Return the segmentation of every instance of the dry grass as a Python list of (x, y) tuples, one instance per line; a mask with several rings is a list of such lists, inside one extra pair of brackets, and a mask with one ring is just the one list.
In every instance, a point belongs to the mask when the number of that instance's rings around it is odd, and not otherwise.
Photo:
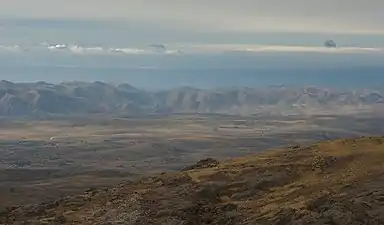
[(53, 207), (51, 203), (25, 208), (18, 208), (8, 211), (0, 217), (0, 221), (7, 221), (11, 224), (38, 224), (45, 219), (56, 218), (61, 215), (66, 219), (60, 224), (121, 224), (262, 224), (353, 224), (383, 224), (384, 205), (380, 203), (384, 198), (384, 138), (376, 137), (355, 138), (324, 142), (306, 147), (272, 150), (266, 153), (234, 159), (209, 168), (195, 169), (180, 173), (168, 173), (143, 179), (137, 182), (124, 184), (110, 190), (89, 192), (84, 195), (67, 198), (55, 203)]

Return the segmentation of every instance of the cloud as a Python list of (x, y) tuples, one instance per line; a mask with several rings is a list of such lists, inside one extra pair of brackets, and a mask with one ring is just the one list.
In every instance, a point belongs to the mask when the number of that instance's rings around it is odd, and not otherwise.
[(67, 49), (67, 45), (65, 44), (58, 44), (54, 45), (49, 45), (47, 48), (51, 50), (58, 50)]
[(384, 55), (384, 48), (353, 47), (347, 47), (329, 48), (321, 46), (311, 46), (289, 45), (258, 45), (236, 44), (205, 44), (203, 45), (196, 45), (184, 46), (183, 50), (191, 54), (206, 54), (245, 53), (304, 53), (313, 53), (336, 54), (344, 54), (383, 53)]
[(0, 45), (0, 52), (20, 52), (24, 50), (18, 45)]
[(273, 31), (327, 32), (348, 33), (384, 33), (384, 12), (384, 0), (340, 0), (336, 1), (332, 0), (287, 0), (212, 0), (208, 1), (204, 0), (123, 0), (37, 0), (31, 1), (19, 0), (3, 1), (0, 11), (0, 16), (11, 17), (44, 18), (100, 20), (112, 20), (127, 21), (131, 23), (142, 23), (146, 22), (165, 25), (172, 27), (186, 28), (191, 30), (212, 31), (250, 32)]
[(297, 52), (301, 52), (306, 53), (304, 52), (321, 53), (363, 53), (380, 52), (384, 53), (384, 49), (378, 48), (373, 48), (355, 47), (351, 47), (329, 48), (323, 47), (299, 46), (259, 46), (255, 47), (248, 47), (243, 50), (245, 52)]
[(118, 53), (131, 54), (144, 54), (148, 52), (142, 49), (132, 48), (110, 48), (109, 51), (112, 52)]
[(26, 52), (30, 53), (46, 51), (49, 53), (59, 53), (81, 55), (160, 55), (196, 55), (219, 54), (224, 54), (241, 53), (245, 54), (260, 53), (311, 53), (334, 54), (384, 54), (384, 48), (365, 47), (353, 46), (342, 46), (335, 48), (329, 48), (322, 46), (287, 45), (263, 45), (241, 44), (178, 44), (167, 46), (160, 44), (151, 45), (142, 48), (132, 47), (91, 46), (85, 46), (73, 44), (59, 43), (51, 44), (44, 42), (38, 45), (26, 46), (20, 47), (20, 45), (0, 45), (0, 52)]
[[(146, 48), (131, 48), (125, 47), (121, 48), (100, 46), (84, 46), (73, 44), (49, 44), (48, 42), (44, 42), (37, 46), (33, 45), (26, 49), (33, 51), (34, 50), (48, 50), (49, 52), (77, 54), (104, 54), (102, 55), (109, 54), (114, 54), (137, 55), (174, 55), (183, 53), (177, 49), (168, 49), (163, 45), (151, 45)], [(16, 47), (12, 46), (0, 46), (0, 50), (3, 49), (21, 48), (17, 46)]]
[(76, 54), (88, 54), (86, 53), (95, 54), (103, 54), (105, 51), (103, 47), (86, 47), (75, 45), (69, 47), (69, 51)]

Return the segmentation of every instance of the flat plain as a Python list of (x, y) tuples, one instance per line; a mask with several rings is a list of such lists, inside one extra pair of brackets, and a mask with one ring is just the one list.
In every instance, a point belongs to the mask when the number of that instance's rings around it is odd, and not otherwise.
[(37, 203), (68, 195), (77, 194), (92, 188), (103, 188), (112, 187), (124, 182), (157, 173), (168, 171), (178, 171), (203, 159), (210, 157), (221, 161), (236, 157), (240, 157), (270, 149), (301, 145), (318, 141), (360, 136), (383, 135), (384, 119), (379, 116), (366, 115), (340, 116), (287, 116), (283, 117), (253, 116), (247, 117), (199, 114), (201, 115), (175, 115), (169, 116), (151, 115), (143, 117), (121, 117), (117, 118), (96, 116), (84, 117), (58, 117), (41, 120), (0, 118), (0, 209), (16, 205)]

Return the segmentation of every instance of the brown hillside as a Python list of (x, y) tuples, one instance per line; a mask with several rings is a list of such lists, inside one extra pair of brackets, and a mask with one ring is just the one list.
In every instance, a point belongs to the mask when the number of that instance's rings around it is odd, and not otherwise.
[(317, 144), (307, 147), (293, 146), (287, 149), (270, 151), (263, 154), (235, 159), (221, 164), (211, 163), (207, 166), (200, 164), (195, 169), (173, 174), (164, 174), (121, 185), (113, 189), (99, 190), (91, 190), (79, 196), (65, 197), (56, 201), (43, 204), (9, 209), (0, 214), (0, 224), (80, 224), (89, 225), (136, 224), (162, 224), (166, 225), (195, 224), (270, 224), (281, 225), (290, 224), (294, 225), (307, 224), (384, 224), (384, 138), (365, 137), (357, 139), (330, 141)]

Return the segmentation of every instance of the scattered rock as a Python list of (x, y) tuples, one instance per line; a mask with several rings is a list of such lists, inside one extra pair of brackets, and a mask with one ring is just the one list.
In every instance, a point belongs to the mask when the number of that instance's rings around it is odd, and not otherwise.
[(295, 150), (296, 149), (300, 149), (301, 148), (300, 144), (292, 144), (294, 145), (289, 145), (288, 148), (291, 149)]
[(336, 158), (332, 156), (316, 156), (312, 163), (312, 170), (321, 170), (319, 171), (324, 172), (332, 163), (336, 161)]
[(208, 159), (201, 160), (197, 162), (197, 164), (190, 166), (187, 167), (182, 170), (184, 171), (192, 170), (196, 169), (209, 168), (215, 167), (219, 165), (219, 161), (216, 160), (212, 158), (206, 158)]

